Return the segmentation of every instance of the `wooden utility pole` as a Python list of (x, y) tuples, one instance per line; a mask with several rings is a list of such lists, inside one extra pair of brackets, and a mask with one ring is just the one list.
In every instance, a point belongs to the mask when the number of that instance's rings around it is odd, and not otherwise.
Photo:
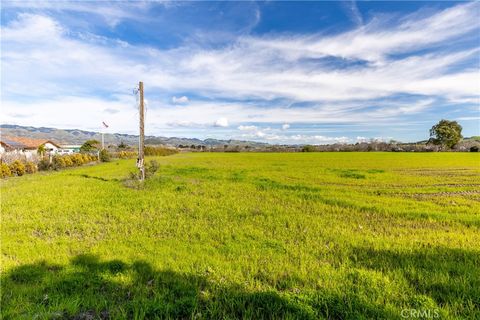
[(140, 94), (139, 101), (139, 120), (140, 118), (139, 127), (139, 143), (138, 162), (138, 166), (140, 170), (140, 179), (142, 182), (145, 178), (144, 154), (144, 90), (143, 83), (141, 80), (139, 83), (139, 96)]

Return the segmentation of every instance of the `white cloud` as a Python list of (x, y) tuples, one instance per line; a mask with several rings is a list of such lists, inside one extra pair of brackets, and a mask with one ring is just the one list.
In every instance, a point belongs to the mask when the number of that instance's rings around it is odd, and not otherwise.
[(290, 128), (290, 125), (285, 123), (285, 124), (282, 125), (282, 130), (286, 130)]
[(317, 135), (303, 135), (299, 134), (295, 135), (269, 134), (262, 131), (257, 131), (248, 134), (244, 134), (240, 137), (243, 139), (256, 140), (267, 141), (271, 143), (280, 144), (329, 144), (340, 143), (342, 144), (352, 142), (349, 138), (344, 136), (336, 137)]
[(167, 122), (166, 125), (170, 127), (179, 127), (190, 128), (194, 128), (205, 127), (205, 125), (203, 124), (193, 122), (189, 121), (175, 121), (171, 122)]
[[(102, 121), (108, 122), (111, 132), (117, 132), (134, 133), (138, 132), (138, 113), (136, 109), (131, 107), (132, 97), (128, 96), (124, 96), (115, 101), (92, 98), (84, 98), (71, 96), (67, 96), (56, 100), (37, 101), (33, 103), (7, 101), (2, 105), (2, 120), (8, 123), (23, 125), (41, 126), (71, 129), (76, 128), (92, 130), (100, 130), (102, 127)], [(36, 115), (27, 119), (18, 119), (13, 115), (7, 114), (3, 114), (7, 110), (16, 110), (21, 113), (33, 110), (37, 110)], [(106, 110), (117, 110), (118, 112), (106, 114)]]
[(272, 136), (267, 136), (267, 134), (265, 132), (261, 131), (255, 131), (254, 134), (254, 136), (261, 138), (267, 137), (265, 138), (269, 139), (270, 137), (270, 140)]
[[(180, 126), (228, 126), (228, 119), (232, 123), (276, 123), (277, 127), (288, 119), (289, 123), (393, 123), (400, 116), (420, 114), (426, 110), (435, 111), (437, 99), (478, 105), (478, 72), (473, 64), (471, 68), (451, 68), (478, 57), (479, 49), (456, 49), (434, 53), (421, 53), (432, 46), (446, 41), (452, 41), (479, 29), (478, 3), (461, 4), (429, 16), (422, 12), (390, 25), (378, 17), (362, 27), (329, 37), (322, 34), (240, 38), (230, 45), (213, 50), (187, 46), (166, 50), (134, 45), (88, 34), (74, 34), (62, 23), (45, 14), (21, 14), (2, 28), (2, 119), (5, 122), (62, 127), (71, 124), (74, 127), (96, 126), (98, 110), (112, 109), (120, 112), (113, 114), (120, 130), (135, 130), (132, 117), (135, 117), (134, 95), (128, 96), (138, 79), (144, 79), (147, 94), (157, 91), (173, 96), (172, 105), (164, 105), (162, 100), (149, 96), (147, 120), (159, 125), (176, 124)], [(312, 64), (308, 60), (332, 56), (353, 63), (359, 59), (368, 61), (350, 68), (335, 69), (334, 65)], [(208, 102), (189, 101), (186, 95), (178, 98), (172, 95), (179, 92), (192, 92), (208, 98)], [(265, 139), (283, 137), (258, 128), (245, 130)], [(388, 99), (391, 95), (419, 95), (408, 102)], [(279, 100), (267, 107), (242, 102), (254, 98), (266, 103)], [(105, 15), (129, 20), (128, 13), (110, 12), (105, 8)], [(290, 107), (293, 102), (310, 102), (309, 108)], [(9, 117), (8, 114), (36, 114), (29, 118)], [(94, 10), (95, 7), (82, 3), (78, 10)], [(97, 94), (98, 88), (112, 98)], [(398, 53), (407, 54), (401, 57), (391, 58)], [(187, 104), (181, 108), (174, 104)]]
[(188, 97), (184, 96), (178, 98), (175, 96), (172, 97), (172, 102), (175, 104), (181, 104), (189, 102), (189, 101)]
[[(110, 27), (114, 27), (123, 20), (139, 20), (144, 19), (145, 11), (149, 8), (150, 4), (149, 2), (121, 2), (121, 6), (114, 2), (106, 1), (97, 1), (92, 5), (93, 2), (87, 1), (30, 1), (8, 1), (2, 2), (2, 9), (6, 9), (33, 10), (42, 12), (49, 11), (68, 13), (72, 12), (98, 16), (102, 18)], [(156, 1), (158, 4), (166, 1)], [(70, 14), (68, 18), (73, 18)]]
[(350, 17), (351, 20), (358, 26), (363, 24), (363, 19), (361, 14), (357, 6), (356, 1), (350, 1), (343, 4), (347, 7), (347, 13)]
[(254, 126), (240, 126), (237, 128), (244, 132), (240, 138), (243, 139), (266, 141), (271, 143), (282, 144), (300, 144), (305, 143), (316, 144), (339, 143), (346, 143), (351, 140), (347, 137), (333, 137), (320, 135), (316, 135), (294, 134), (288, 135), (284, 134), (284, 129), (273, 129), (269, 127), (265, 128), (261, 128)]
[[(166, 135), (171, 127), (209, 128), (213, 125), (219, 127), (227, 127), (229, 122), (238, 123), (273, 123), (282, 124), (285, 119), (289, 119), (293, 123), (366, 123), (370, 128), (373, 121), (384, 125), (389, 123), (394, 126), (398, 121), (397, 116), (401, 115), (410, 110), (423, 110), (429, 106), (428, 100), (410, 104), (389, 106), (375, 110), (352, 112), (352, 106), (348, 104), (332, 105), (320, 105), (300, 110), (294, 108), (272, 107), (266, 112), (264, 108), (257, 106), (238, 103), (194, 102), (181, 107), (174, 105), (166, 105), (159, 101), (150, 99), (150, 105), (158, 107), (149, 107), (146, 116), (146, 134), (156, 134), (154, 128), (165, 128)], [(116, 120), (112, 124), (112, 130), (123, 132), (137, 132), (138, 108), (133, 95), (117, 95), (114, 101), (105, 98), (68, 96), (47, 98), (31, 102), (2, 99), (2, 120), (6, 123), (25, 125), (78, 128), (95, 127), (99, 120), (105, 116), (104, 109), (114, 109), (120, 111), (109, 116)], [(237, 129), (257, 136), (266, 133), (272, 134), (275, 130), (248, 125), (239, 125)], [(15, 114), (30, 114), (34, 113), (35, 117), (25, 118), (18, 118), (8, 115), (14, 111)], [(276, 131), (286, 132), (280, 128)], [(254, 133), (258, 131), (263, 133)]]
[(105, 113), (114, 114), (120, 112), (119, 110), (111, 108), (107, 108), (103, 110)]
[(470, 117), (459, 117), (454, 120), (465, 121), (478, 121), (480, 120), (480, 116), (474, 116)]
[(357, 136), (355, 140), (355, 141), (360, 143), (371, 142), (388, 142), (392, 140), (394, 138), (392, 137), (376, 137), (372, 138), (360, 136)]
[(237, 127), (239, 128), (238, 129), (242, 131), (253, 131), (257, 130), (257, 127), (255, 126), (247, 126), (241, 125)]
[[(320, 102), (376, 99), (398, 93), (445, 96), (452, 99), (478, 95), (476, 84), (479, 74), (475, 71), (460, 71), (446, 75), (445, 68), (479, 54), (477, 50), (450, 54), (424, 55), (409, 57), (385, 63), (385, 55), (397, 52), (397, 47), (386, 45), (395, 37), (406, 38), (400, 48), (411, 48), (406, 44), (418, 31), (407, 20), (401, 27), (386, 29), (380, 35), (372, 26), (332, 37), (317, 36), (308, 38), (299, 36), (288, 41), (281, 37), (273, 38), (244, 38), (230, 47), (214, 50), (205, 50), (186, 47), (161, 51), (156, 49), (130, 46), (126, 52), (124, 45), (110, 43), (106, 46), (94, 41), (70, 38), (65, 28), (49, 17), (29, 14), (20, 16), (18, 20), (2, 28), (2, 40), (4, 49), (2, 55), (5, 79), (4, 92), (13, 94), (22, 92), (51, 94), (57, 92), (85, 91), (85, 86), (92, 87), (99, 86), (107, 90), (127, 89), (133, 85), (131, 79), (145, 77), (146, 86), (152, 89), (193, 91), (220, 99), (225, 98), (246, 99), (250, 98), (269, 99), (283, 98), (298, 101)], [(350, 69), (333, 70), (320, 66), (312, 70), (311, 66), (303, 64), (301, 59), (312, 57), (308, 48), (313, 45), (320, 48), (339, 48), (319, 55), (370, 59), (361, 52), (342, 52), (358, 48), (350, 42), (360, 42), (367, 36), (381, 44), (379, 48), (367, 47), (370, 54), (380, 55), (383, 63)], [(442, 40), (473, 29), (479, 24), (472, 19), (472, 3), (452, 8), (419, 22), (423, 27), (431, 26), (431, 30), (421, 30), (422, 34), (432, 32), (432, 37)], [(437, 20), (442, 21), (447, 20), (450, 25), (457, 22), (460, 26), (446, 33), (440, 32), (435, 24)], [(416, 48), (426, 47), (432, 43), (426, 35), (415, 42)], [(459, 21), (451, 21), (443, 16), (455, 16)], [(299, 49), (300, 55), (290, 52)]]
[(333, 36), (313, 35), (298, 37), (265, 38), (261, 39), (253, 38), (245, 40), (250, 44), (258, 47), (272, 49), (295, 60), (301, 58), (318, 58), (326, 56), (334, 56), (349, 59), (360, 59), (375, 62), (382, 62), (389, 54), (406, 52), (438, 43), (466, 33), (476, 31), (480, 23), (478, 17), (478, 4), (473, 2), (463, 5), (458, 5), (428, 16), (422, 16), (418, 13), (405, 19), (399, 23), (395, 21), (391, 22), (373, 18), (369, 24), (351, 31)]
[(217, 127), (227, 127), (229, 126), (228, 119), (223, 117), (221, 118), (220, 118), (214, 122), (214, 126)]
[(387, 142), (392, 140), (394, 138), (392, 137), (373, 137), (375, 138), (371, 139), (372, 141), (379, 142)]

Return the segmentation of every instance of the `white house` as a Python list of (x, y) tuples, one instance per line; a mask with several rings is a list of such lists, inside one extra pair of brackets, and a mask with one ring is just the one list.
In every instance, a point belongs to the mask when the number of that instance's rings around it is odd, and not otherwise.
[(44, 147), (46, 153), (55, 153), (59, 150), (60, 146), (50, 140), (44, 139), (35, 139), (23, 137), (3, 136), (3, 134), (0, 138), (0, 146), (1, 144), (0, 152), (1, 154), (13, 152), (18, 153), (23, 153), (27, 158), (31, 158), (32, 156), (36, 155), (39, 147), (42, 146)]

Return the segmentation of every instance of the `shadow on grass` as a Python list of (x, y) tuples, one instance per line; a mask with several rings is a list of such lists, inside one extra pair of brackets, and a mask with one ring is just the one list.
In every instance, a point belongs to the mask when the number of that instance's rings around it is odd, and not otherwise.
[(75, 319), (115, 319), (119, 318), (134, 319), (205, 319), (237, 318), (266, 319), (286, 318), (297, 319), (314, 319), (313, 313), (300, 305), (282, 298), (276, 292), (248, 292), (239, 286), (220, 284), (208, 281), (206, 277), (183, 274), (171, 271), (156, 271), (148, 263), (141, 261), (127, 264), (119, 260), (103, 262), (94, 256), (80, 255), (73, 259), (70, 265), (64, 267), (43, 262), (21, 266), (2, 276), (2, 314), (4, 319), (16, 318)]
[(104, 177), (93, 176), (86, 174), (69, 174), (72, 176), (79, 176), (85, 178), (98, 180), (106, 182), (111, 181), (119, 181), (119, 179), (114, 178), (110, 179), (102, 178)]
[(281, 183), (277, 181), (266, 178), (258, 178), (253, 181), (258, 190), (266, 191), (273, 190), (279, 190), (296, 191), (317, 192), (321, 190), (320, 188), (316, 187), (299, 184), (292, 185), (288, 184)]
[[(94, 255), (78, 255), (67, 265), (58, 265), (41, 262), (17, 267), (2, 275), (2, 319), (9, 319), (231, 319), (401, 319), (399, 311), (408, 308), (443, 308), (442, 315), (455, 318), (475, 318), (479, 316), (480, 296), (480, 263), (478, 254), (468, 251), (430, 248), (410, 253), (364, 248), (355, 248), (350, 257), (351, 267), (339, 283), (337, 292), (318, 288), (312, 291), (300, 291), (302, 280), (293, 278), (283, 279), (280, 286), (274, 284), (267, 273), (257, 280), (270, 286), (272, 291), (250, 291), (240, 285), (218, 280), (214, 282), (206, 271), (204, 275), (185, 274), (168, 270), (155, 270), (149, 263), (142, 261), (127, 263), (120, 260), (102, 261)], [(411, 289), (402, 289), (391, 282), (406, 282)], [(379, 271), (374, 274), (367, 270)]]
[(63, 266), (43, 262), (17, 267), (2, 276), (2, 315), (3, 319), (101, 319), (317, 319), (321, 318), (336, 319), (380, 318), (387, 319), (396, 318), (392, 311), (387, 311), (384, 306), (366, 301), (357, 297), (337, 292), (314, 291), (307, 294), (293, 293), (289, 285), (280, 291), (252, 292), (238, 285), (208, 280), (208, 273), (204, 276), (184, 274), (172, 271), (156, 271), (147, 263), (140, 260), (129, 265), (119, 260), (101, 261), (96, 256), (81, 255), (74, 258), (69, 265)]
[[(411, 288), (418, 294), (431, 298), (437, 305), (452, 310), (455, 317), (480, 319), (480, 253), (460, 249), (423, 247), (411, 252), (403, 252), (388, 250), (376, 250), (369, 248), (356, 247), (353, 251), (351, 258), (354, 265), (382, 272), (396, 278), (403, 277)], [(414, 307), (417, 302), (409, 300), (408, 305)]]

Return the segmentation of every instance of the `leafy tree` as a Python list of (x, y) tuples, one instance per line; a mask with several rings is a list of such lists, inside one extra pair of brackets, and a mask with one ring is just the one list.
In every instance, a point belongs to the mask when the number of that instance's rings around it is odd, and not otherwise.
[(102, 149), (99, 154), (99, 160), (102, 162), (109, 162), (111, 160), (111, 156), (107, 150), (103, 149)]
[(129, 145), (125, 144), (122, 140), (121, 142), (118, 146), (119, 149), (126, 149), (128, 146)]
[(88, 140), (80, 147), (80, 151), (83, 152), (88, 152), (95, 151), (99, 149), (99, 141), (95, 140)]
[(431, 139), (429, 141), (435, 144), (438, 144), (450, 148), (454, 146), (463, 138), (461, 134), (462, 128), (456, 121), (451, 121), (443, 119), (440, 121), (430, 129), (430, 135)]
[(42, 158), (43, 157), (46, 151), (45, 145), (40, 145), (37, 149), (38, 156), (39, 154)]
[(311, 145), (306, 145), (302, 147), (302, 152), (315, 152), (316, 150), (315, 146)]

